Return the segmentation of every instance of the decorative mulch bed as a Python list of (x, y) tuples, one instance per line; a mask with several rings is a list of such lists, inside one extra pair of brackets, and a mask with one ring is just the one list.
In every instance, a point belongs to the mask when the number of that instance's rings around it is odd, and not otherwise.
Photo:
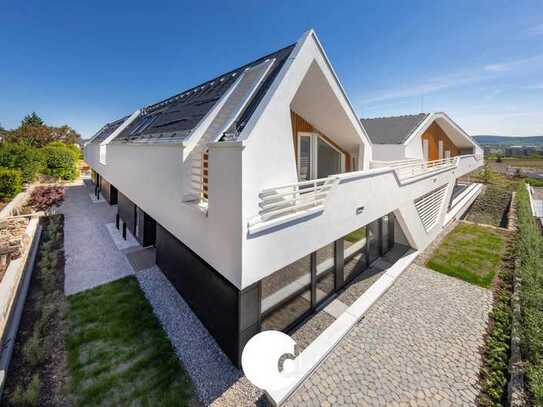
[(66, 359), (64, 348), (64, 338), (67, 326), (65, 320), (66, 306), (63, 292), (64, 284), (63, 221), (63, 215), (53, 215), (42, 220), (43, 230), (37, 260), (32, 277), (10, 366), (7, 374), (6, 385), (0, 401), (1, 406), (37, 405), (42, 406), (65, 406), (70, 405), (65, 389), (67, 380)]

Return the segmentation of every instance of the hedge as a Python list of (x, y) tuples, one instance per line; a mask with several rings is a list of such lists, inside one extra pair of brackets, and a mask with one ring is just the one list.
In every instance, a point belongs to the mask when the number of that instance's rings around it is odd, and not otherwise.
[(21, 191), (22, 187), (22, 180), (21, 171), (4, 167), (0, 167), (0, 199), (11, 198)]
[(517, 211), (519, 230), (518, 255), (520, 262), (521, 290), (520, 294), (522, 313), (522, 345), (523, 357), (526, 362), (526, 376), (528, 389), (533, 399), (533, 405), (543, 405), (543, 238), (531, 211), (528, 194), (525, 183), (521, 183), (517, 190), (518, 204)]
[(78, 174), (78, 166), (77, 168), (78, 161), (73, 151), (68, 148), (64, 145), (49, 145), (43, 148), (45, 156), (45, 173), (52, 176), (60, 178), (64, 180), (72, 180), (76, 178)]
[(532, 186), (537, 187), (543, 187), (543, 179), (530, 178), (526, 178), (525, 181)]
[(37, 149), (22, 143), (0, 143), (0, 166), (13, 169), (17, 169), (21, 171), (22, 181), (24, 183), (29, 183), (33, 181), (38, 173), (42, 170), (43, 164), (43, 156), (40, 150)]

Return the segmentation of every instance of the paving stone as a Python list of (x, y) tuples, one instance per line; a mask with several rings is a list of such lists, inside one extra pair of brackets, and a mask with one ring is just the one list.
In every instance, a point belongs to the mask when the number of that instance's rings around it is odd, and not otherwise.
[(286, 406), (308, 406), (302, 395), (309, 395), (312, 401), (317, 399), (322, 406), (326, 402), (340, 406), (340, 396), (346, 404), (357, 405), (440, 406), (475, 405), (479, 391), (478, 376), (481, 363), (479, 349), (482, 344), (492, 300), (492, 292), (413, 264), (368, 312), (365, 317), (338, 345), (328, 357), (300, 387), (287, 402)]

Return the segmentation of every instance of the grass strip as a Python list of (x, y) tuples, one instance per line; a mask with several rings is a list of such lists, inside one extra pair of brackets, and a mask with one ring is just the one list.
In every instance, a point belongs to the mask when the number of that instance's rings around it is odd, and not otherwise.
[(71, 330), (66, 342), (68, 354), (68, 366), (72, 374), (71, 390), (77, 405), (86, 406), (101, 404), (114, 405), (157, 405), (172, 406), (187, 405), (194, 395), (192, 384), (177, 358), (172, 346), (134, 277), (130, 276), (102, 286), (68, 297), (70, 309), (69, 314)]
[(485, 288), (489, 287), (498, 269), (504, 247), (505, 237), (501, 232), (476, 225), (459, 223), (447, 236), (433, 254), (427, 263), (428, 267), (434, 270)]
[(518, 254), (520, 261), (521, 291), (520, 295), (522, 314), (522, 344), (523, 358), (526, 363), (526, 376), (529, 392), (532, 398), (533, 405), (543, 405), (543, 238), (531, 211), (528, 194), (525, 184), (520, 184), (517, 190), (518, 203), (517, 210), (519, 232), (518, 247)]

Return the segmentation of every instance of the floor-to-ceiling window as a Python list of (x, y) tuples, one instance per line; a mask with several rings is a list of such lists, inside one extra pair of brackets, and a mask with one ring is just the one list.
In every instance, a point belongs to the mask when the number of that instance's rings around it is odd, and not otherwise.
[(262, 280), (261, 309), (263, 316), (262, 329), (284, 330), (311, 309), (311, 255), (308, 255), (295, 262), (290, 264), (268, 277)]
[(300, 132), (298, 135), (298, 147), (297, 156), (299, 180), (304, 181), (321, 178), (345, 172), (345, 154), (329, 142), (318, 133), (308, 133)]
[(335, 244), (331, 243), (317, 250), (315, 256), (315, 260), (316, 266), (315, 270), (316, 282), (316, 292), (315, 294), (317, 303), (325, 299), (335, 291), (336, 277), (335, 248)]
[(342, 238), (344, 264), (343, 273), (343, 280), (348, 281), (368, 267), (367, 245), (366, 247), (367, 240), (367, 231), (366, 227), (360, 227)]
[(371, 263), (377, 259), (380, 255), (381, 250), (380, 223), (380, 219), (370, 223), (367, 227), (367, 243), (369, 258), (369, 262)]
[(285, 330), (296, 325), (302, 318), (311, 314), (320, 304), (333, 297), (335, 293), (369, 268), (372, 262), (392, 249), (394, 245), (394, 226), (395, 220), (393, 214), (388, 214), (363, 227), (358, 228), (336, 241), (322, 247), (314, 252), (283, 268), (261, 281), (261, 291), (262, 329)]

